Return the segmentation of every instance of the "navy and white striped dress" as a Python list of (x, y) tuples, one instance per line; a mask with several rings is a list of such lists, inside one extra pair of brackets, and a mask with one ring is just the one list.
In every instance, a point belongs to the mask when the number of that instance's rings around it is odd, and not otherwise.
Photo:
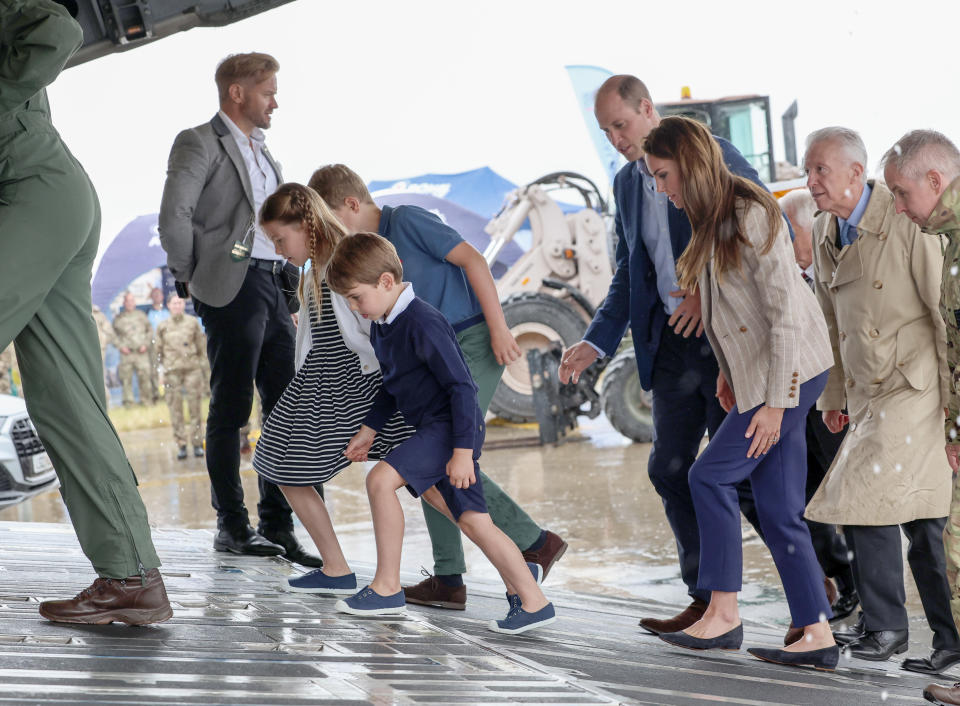
[[(309, 297), (311, 347), (304, 362), (265, 421), (253, 460), (254, 469), (267, 480), (279, 485), (304, 486), (326, 482), (351, 463), (343, 454), (348, 442), (359, 429), (381, 384), (381, 373), (362, 375), (359, 357), (344, 342), (334, 313), (328, 288), (322, 282), (322, 315), (318, 319), (313, 297)], [(394, 447), (412, 435), (414, 430), (406, 425), (398, 411), (377, 435), (369, 453), (370, 460), (380, 460)]]

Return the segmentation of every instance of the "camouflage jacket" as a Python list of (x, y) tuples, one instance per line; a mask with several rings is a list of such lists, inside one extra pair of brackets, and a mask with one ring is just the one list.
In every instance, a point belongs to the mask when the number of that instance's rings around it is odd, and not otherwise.
[(94, 305), (92, 310), (93, 318), (96, 324), (98, 332), (98, 336), (102, 355), (107, 345), (115, 341), (115, 336), (113, 328), (110, 322), (97, 305)]
[(946, 325), (947, 341), (947, 360), (950, 373), (950, 388), (946, 434), (948, 443), (960, 443), (960, 176), (946, 188), (923, 229), (927, 233), (940, 234), (944, 255), (941, 289), (940, 310)]
[(130, 311), (124, 310), (117, 314), (113, 322), (113, 327), (116, 337), (115, 345), (119, 348), (129, 348), (132, 353), (138, 352), (141, 346), (150, 346), (153, 336), (153, 329), (145, 313), (137, 309)]
[(205, 336), (196, 317), (180, 314), (161, 321), (157, 328), (156, 337), (157, 361), (168, 371), (183, 371), (203, 368), (206, 352)]

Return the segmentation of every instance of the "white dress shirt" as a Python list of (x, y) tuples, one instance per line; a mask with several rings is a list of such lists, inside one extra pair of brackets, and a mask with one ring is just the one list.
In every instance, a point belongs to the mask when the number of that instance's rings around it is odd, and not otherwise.
[(276, 190), (278, 185), (277, 176), (265, 154), (265, 136), (261, 129), (255, 127), (248, 138), (223, 111), (219, 111), (219, 115), (234, 137), (246, 165), (252, 188), (254, 203), (254, 225), (255, 231), (251, 257), (268, 260), (281, 260), (282, 258), (278, 256), (272, 243), (259, 226), (258, 217), (261, 206), (268, 196)]

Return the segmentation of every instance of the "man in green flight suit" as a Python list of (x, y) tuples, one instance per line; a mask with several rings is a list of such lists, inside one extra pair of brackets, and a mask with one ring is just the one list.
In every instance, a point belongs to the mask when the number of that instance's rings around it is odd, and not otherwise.
[(149, 624), (165, 620), (173, 615), (158, 568), (160, 562), (152, 543), (146, 513), (131, 466), (107, 414), (99, 340), (92, 314), (90, 280), (99, 239), (100, 217), (98, 198), (83, 168), (70, 153), (51, 123), (45, 88), (54, 81), (71, 55), (82, 44), (82, 30), (62, 6), (50, 0), (0, 0), (0, 349), (14, 340), (27, 408), (60, 479), (62, 495), (81, 546), (100, 578), (72, 599), (43, 601), (39, 609), (41, 616), (56, 622)]
[[(903, 136), (884, 156), (882, 162), (885, 180), (894, 196), (897, 213), (905, 213), (931, 237), (940, 237), (944, 256), (941, 284), (940, 311), (946, 325), (949, 394), (945, 425), (945, 447), (947, 458), (955, 475), (949, 516), (944, 532), (947, 577), (951, 592), (951, 608), (955, 622), (960, 626), (960, 485), (957, 478), (960, 452), (960, 326), (960, 150), (941, 133), (930, 130), (914, 130)], [(960, 705), (960, 684), (948, 687), (932, 684), (924, 690), (924, 696), (935, 703)]]

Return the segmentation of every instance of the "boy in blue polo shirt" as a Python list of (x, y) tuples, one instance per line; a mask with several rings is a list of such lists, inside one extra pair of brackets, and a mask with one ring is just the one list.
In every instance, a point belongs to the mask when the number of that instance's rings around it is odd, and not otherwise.
[[(362, 179), (345, 165), (327, 165), (316, 170), (308, 183), (327, 203), (350, 233), (377, 232), (394, 245), (402, 262), (406, 279), (416, 287), (419, 297), (440, 311), (452, 326), (478, 389), (477, 396), (481, 411), (485, 414), (506, 366), (518, 358), (520, 350), (505, 321), (493, 277), (482, 255), (435, 215), (417, 206), (377, 207)], [(409, 603), (464, 610), (467, 592), (461, 576), (466, 569), (459, 531), (438, 512), (423, 502), (424, 514), (433, 549), (435, 574), (416, 585), (403, 587)], [(559, 535), (540, 528), (493, 480), (481, 473), (484, 494), (493, 522), (515, 542), (528, 562), (539, 564), (544, 578), (568, 546)]]
[(382, 369), (382, 385), (360, 430), (350, 441), (344, 454), (353, 461), (365, 461), (376, 434), (398, 409), (416, 433), (387, 454), (368, 474), (366, 484), (373, 517), (378, 559), (375, 577), (369, 586), (335, 605), (340, 612), (361, 615), (389, 615), (402, 611), (406, 603), (399, 576), (404, 524), (403, 512), (396, 491), (405, 485), (415, 497), (419, 495), (453, 521), (479, 547), (499, 571), (505, 583), (511, 606), (505, 620), (491, 621), (488, 627), (497, 632), (516, 634), (552, 623), (556, 614), (536, 583), (537, 567), (527, 567), (519, 549), (490, 519), (484, 497), (478, 461), (484, 437), (483, 414), (478, 405), (475, 385), (451, 325), (440, 312), (414, 294), (412, 284), (402, 281), (403, 269), (395, 248), (380, 235), (359, 232), (340, 241), (326, 270), (328, 287), (346, 298), (352, 309), (373, 322), (369, 339)]

